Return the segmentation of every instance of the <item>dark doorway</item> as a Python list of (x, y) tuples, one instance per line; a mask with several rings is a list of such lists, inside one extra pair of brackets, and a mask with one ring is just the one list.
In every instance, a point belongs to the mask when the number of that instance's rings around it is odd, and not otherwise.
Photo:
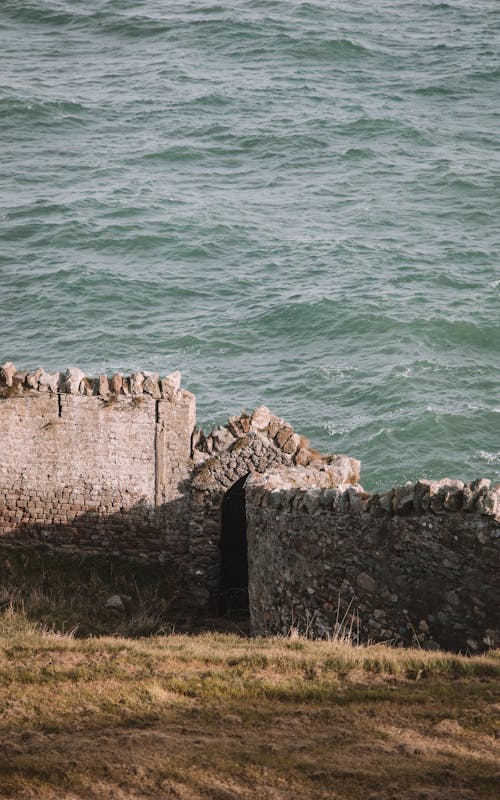
[(248, 568), (245, 493), (244, 485), (248, 474), (235, 483), (225, 494), (222, 505), (221, 526), (221, 592), (223, 604), (228, 611), (243, 611), (248, 609)]

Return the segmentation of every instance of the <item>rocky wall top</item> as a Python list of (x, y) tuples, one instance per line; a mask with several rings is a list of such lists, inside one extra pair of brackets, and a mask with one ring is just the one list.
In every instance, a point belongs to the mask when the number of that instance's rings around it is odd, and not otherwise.
[(180, 389), (181, 374), (177, 371), (160, 379), (158, 373), (149, 371), (135, 372), (128, 377), (116, 371), (110, 379), (105, 373), (95, 377), (90, 377), (77, 367), (69, 367), (66, 371), (49, 373), (40, 367), (33, 371), (17, 370), (13, 362), (5, 362), (0, 368), (0, 398), (6, 398), (17, 395), (32, 394), (36, 392), (54, 394), (67, 394), (108, 398), (112, 395), (121, 396), (134, 396), (147, 395), (155, 399), (174, 399)]
[(314, 467), (276, 468), (263, 475), (253, 474), (247, 482), (247, 500), (255, 506), (269, 507), (290, 511), (294, 510), (312, 513), (321, 509), (344, 512), (365, 513), (375, 517), (396, 515), (405, 516), (429, 513), (439, 515), (449, 512), (477, 513), (500, 520), (500, 484), (493, 485), (489, 479), (482, 478), (466, 483), (459, 480), (446, 478), (434, 481), (426, 479), (406, 483), (382, 493), (367, 493), (359, 483), (359, 462), (344, 456), (330, 457), (330, 463)]
[[(258, 441), (265, 447), (270, 447), (283, 454), (284, 463), (312, 470), (326, 464), (333, 463), (337, 456), (324, 455), (312, 448), (308, 439), (296, 433), (291, 425), (283, 419), (275, 415), (265, 406), (260, 406), (251, 413), (242, 412), (239, 416), (232, 416), (226, 425), (220, 425), (207, 435), (200, 429), (196, 430), (193, 439), (193, 458), (195, 467), (208, 466), (210, 461), (216, 461), (222, 453), (246, 446), (249, 438)], [(351, 483), (359, 480), (360, 463), (354, 459), (350, 459), (349, 473), (344, 476), (346, 482)], [(256, 471), (262, 472), (263, 468)]]

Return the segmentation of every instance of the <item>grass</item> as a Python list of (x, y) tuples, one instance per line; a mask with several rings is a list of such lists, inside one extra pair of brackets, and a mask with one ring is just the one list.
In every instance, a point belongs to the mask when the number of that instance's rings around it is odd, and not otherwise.
[(166, 635), (140, 639), (109, 637), (79, 639), (45, 630), (9, 608), (0, 616), (0, 798), (170, 798), (228, 800), (235, 798), (282, 800), (290, 798), (373, 798), (497, 798), (499, 771), (500, 652), (471, 657), (377, 646), (363, 647), (299, 639), (249, 639), (234, 634)]
[[(212, 632), (197, 635), (177, 633), (180, 618), (191, 631), (208, 621), (179, 616), (176, 606), (183, 588), (164, 567), (142, 567), (118, 560), (47, 555), (33, 550), (22, 552), (0, 549), (0, 798), (44, 800), (127, 800), (177, 798), (184, 800), (430, 800), (487, 800), (498, 797), (500, 750), (500, 650), (470, 658), (450, 653), (308, 640), (300, 637), (259, 639), (233, 633)], [(119, 612), (106, 608), (106, 600), (116, 593), (124, 599), (125, 608)]]
[[(10, 607), (56, 632), (71, 632), (78, 637), (109, 634), (127, 636), (143, 636), (172, 630), (176, 620), (174, 608), (182, 595), (182, 587), (177, 576), (162, 565), (148, 565), (132, 564), (124, 559), (86, 555), (54, 554), (31, 548), (23, 551), (2, 547), (0, 551), (0, 609)], [(112, 595), (120, 595), (123, 601), (123, 610), (118, 612), (105, 606)]]

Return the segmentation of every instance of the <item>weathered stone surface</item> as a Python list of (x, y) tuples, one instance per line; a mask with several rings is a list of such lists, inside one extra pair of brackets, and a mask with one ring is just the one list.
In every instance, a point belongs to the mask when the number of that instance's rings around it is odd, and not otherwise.
[(188, 546), (188, 478), (192, 471), (191, 436), (195, 426), (194, 399), (189, 393), (180, 393), (173, 403), (153, 402), (146, 394), (138, 404), (136, 398), (114, 395), (103, 398), (96, 395), (95, 379), (85, 378), (74, 367), (68, 374), (39, 372), (37, 388), (26, 387), (24, 395), (9, 394), (0, 404), (0, 428), (2, 432), (2, 457), (0, 465), (0, 540), (13, 546), (42, 545), (47, 548), (67, 551), (123, 554), (140, 561), (178, 560), (179, 570), (185, 569)]
[(178, 370), (168, 375), (161, 379), (161, 395), (164, 399), (168, 399), (170, 400), (175, 399), (176, 395), (180, 388), (181, 384), (181, 374)]
[(118, 372), (113, 374), (110, 381), (110, 387), (112, 392), (117, 395), (121, 394), (123, 386), (123, 375)]
[(162, 395), (160, 389), (158, 373), (152, 372), (144, 372), (145, 380), (143, 386), (144, 392), (150, 395), (155, 399), (160, 399)]
[[(273, 439), (284, 424), (284, 420), (276, 416), (271, 414), (267, 428), (267, 432), (270, 438)], [(308, 446), (308, 442), (307, 444), (302, 444), (303, 447)]]
[(0, 368), (0, 379), (4, 382), (7, 387), (13, 387), (13, 377), (17, 370), (15, 366), (12, 361), (6, 361)]
[(307, 448), (300, 448), (296, 454), (295, 459), (295, 463), (300, 466), (306, 466), (312, 459), (312, 455), (311, 451)]
[(104, 605), (105, 608), (121, 612), (125, 611), (125, 605), (120, 595), (113, 595), (109, 597)]
[(23, 391), (25, 380), (27, 375), (27, 371), (16, 371), (12, 378), (12, 388), (18, 393), (22, 393)]
[(42, 368), (38, 368), (32, 372), (28, 372), (25, 379), (25, 384), (28, 389), (36, 390), (38, 387), (39, 380), (44, 371)]
[(411, 513), (415, 510), (414, 499), (414, 488), (413, 483), (407, 482), (404, 486), (399, 487), (395, 490), (392, 503), (394, 512), (404, 515)]
[(476, 502), (476, 510), (481, 514), (495, 517), (500, 514), (499, 499), (499, 492), (494, 488), (488, 488), (485, 493), (481, 493)]
[(464, 502), (464, 509), (467, 511), (473, 511), (476, 503), (480, 496), (481, 496), (487, 492), (491, 485), (491, 481), (487, 479), (482, 478), (465, 485), (463, 494)]
[(145, 378), (143, 372), (134, 372), (130, 377), (130, 391), (133, 396), (138, 396), (143, 394), (143, 390), (144, 382)]
[(383, 511), (388, 513), (392, 513), (393, 509), (394, 490), (389, 491), (384, 493), (379, 497), (379, 504)]
[(81, 380), (79, 389), (80, 393), (86, 396), (92, 396), (94, 393), (94, 381), (86, 377)]
[(101, 374), (98, 379), (98, 392), (99, 396), (106, 398), (109, 396), (110, 392), (109, 380), (107, 374)]
[(293, 430), (291, 426), (284, 424), (280, 429), (276, 435), (275, 440), (277, 445), (282, 448), (293, 434)]
[(252, 427), (258, 430), (263, 430), (267, 428), (270, 422), (271, 418), (271, 413), (269, 409), (265, 406), (261, 406), (255, 409), (251, 417), (251, 427)]
[(77, 367), (70, 367), (66, 372), (64, 378), (64, 390), (71, 394), (78, 394), (81, 381), (85, 378), (85, 373)]
[[(432, 482), (429, 486), (429, 507), (432, 512), (436, 514), (441, 514), (449, 510), (457, 510), (461, 508), (463, 504), (463, 490), (464, 484), (460, 481), (447, 478)], [(425, 507), (425, 502), (423, 501), (421, 506)]]
[(294, 433), (285, 441), (282, 449), (286, 453), (291, 455), (295, 454), (300, 443), (300, 436)]
[[(254, 634), (285, 634), (292, 625), (306, 634), (329, 638), (338, 634), (339, 618), (346, 621), (340, 632), (361, 641), (390, 641), (407, 645), (416, 644), (427, 649), (444, 648), (470, 650), (472, 640), (477, 650), (500, 644), (500, 590), (498, 579), (500, 564), (500, 521), (497, 516), (499, 487), (490, 488), (480, 495), (480, 509), (466, 513), (456, 506), (463, 490), (460, 482), (447, 479), (419, 487), (406, 484), (380, 496), (367, 494), (358, 486), (324, 487), (329, 464), (318, 468), (276, 468), (263, 475), (254, 475), (248, 480), (246, 492), (251, 615)], [(417, 487), (421, 498), (431, 488), (439, 511), (416, 511), (414, 500)]]
[(430, 487), (432, 482), (426, 479), (420, 479), (415, 483), (414, 490), (414, 495), (413, 499), (415, 511), (420, 512), (429, 510), (430, 501), (429, 498)]
[(49, 373), (42, 371), (39, 380), (39, 392), (46, 392), (57, 393), (61, 379), (61, 376), (59, 372)]
[(212, 448), (217, 452), (221, 452), (228, 449), (234, 442), (235, 438), (227, 428), (223, 426), (220, 426), (213, 431), (211, 436), (212, 440)]
[(329, 456), (327, 469), (331, 477), (331, 485), (348, 484), (355, 484), (359, 481), (360, 475), (360, 462), (355, 459), (350, 458), (344, 455)]

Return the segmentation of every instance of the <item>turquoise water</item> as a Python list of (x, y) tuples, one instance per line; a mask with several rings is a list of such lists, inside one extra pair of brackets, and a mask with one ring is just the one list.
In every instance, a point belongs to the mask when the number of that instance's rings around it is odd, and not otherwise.
[(0, 299), (2, 311), (1, 357), (22, 366), (59, 369), (73, 363), (92, 373), (140, 368), (183, 372), (185, 386), (197, 394), (199, 419), (207, 427), (242, 409), (265, 403), (326, 451), (344, 452), (362, 459), (362, 483), (371, 490), (420, 476), (500, 478), (500, 3), (496, 0), (456, 0), (452, 2), (367, 0), (301, 2), (118, 0), (3, 0), (0, 6), (0, 230)]

